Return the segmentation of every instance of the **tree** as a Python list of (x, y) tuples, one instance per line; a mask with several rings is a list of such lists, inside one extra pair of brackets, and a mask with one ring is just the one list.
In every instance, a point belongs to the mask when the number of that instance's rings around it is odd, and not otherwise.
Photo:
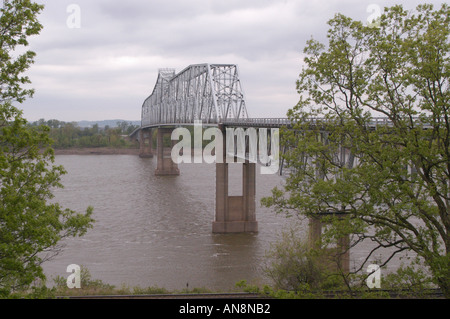
[(41, 265), (58, 251), (60, 242), (64, 237), (83, 235), (92, 224), (92, 208), (88, 208), (86, 214), (80, 214), (68, 209), (63, 209), (59, 204), (48, 201), (53, 197), (52, 190), (56, 187), (61, 187), (60, 176), (65, 172), (63, 167), (54, 165), (54, 157), (48, 126), (30, 126), (22, 116), (22, 112), (13, 105), (22, 102), (33, 94), (33, 89), (25, 89), (22, 85), (30, 83), (29, 78), (22, 75), (32, 64), (35, 53), (29, 50), (22, 54), (17, 54), (17, 48), (28, 46), (27, 38), (40, 32), (42, 25), (37, 21), (37, 16), (44, 7), (28, 0), (4, 0), (0, 12), (0, 295), (8, 295), (15, 290), (28, 287), (36, 278), (45, 279)]
[(402, 252), (413, 252), (424, 264), (446, 297), (450, 297), (450, 187), (449, 48), (449, 6), (445, 4), (435, 10), (432, 5), (424, 4), (409, 12), (400, 6), (386, 7), (375, 28), (339, 14), (329, 21), (328, 46), (313, 39), (309, 40), (304, 50), (305, 63), (297, 82), (297, 88), (300, 95), (299, 103), (287, 113), (293, 124), (293, 130), (283, 130), (282, 143), (289, 149), (284, 156), (293, 173), (287, 178), (284, 191), (275, 187), (271, 196), (262, 200), (264, 204), (286, 213), (295, 212), (315, 219), (320, 212), (347, 213), (338, 223), (336, 218), (330, 217), (331, 225), (324, 234), (324, 240), (335, 239), (347, 234), (352, 234), (352, 248), (364, 241), (372, 241), (374, 245), (357, 271), (365, 269), (368, 263), (381, 249), (385, 250), (381, 266), (385, 265), (396, 255)]

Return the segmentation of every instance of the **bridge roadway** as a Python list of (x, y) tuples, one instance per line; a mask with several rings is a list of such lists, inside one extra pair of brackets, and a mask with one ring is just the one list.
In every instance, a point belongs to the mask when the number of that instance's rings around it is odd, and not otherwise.
[[(209, 127), (217, 127), (222, 125), (225, 127), (237, 127), (247, 128), (251, 127), (256, 128), (279, 128), (283, 127), (292, 128), (294, 123), (288, 118), (243, 118), (239, 119), (226, 119), (217, 123), (202, 123), (202, 126)], [(129, 135), (131, 138), (136, 137), (140, 130), (149, 128), (168, 127), (181, 127), (194, 125), (196, 123), (189, 123), (174, 122), (170, 123), (155, 123), (142, 126), (136, 129)], [(373, 117), (368, 124), (369, 127), (388, 126), (393, 123), (386, 117)], [(324, 121), (320, 118), (310, 118), (309, 121), (313, 125)]]

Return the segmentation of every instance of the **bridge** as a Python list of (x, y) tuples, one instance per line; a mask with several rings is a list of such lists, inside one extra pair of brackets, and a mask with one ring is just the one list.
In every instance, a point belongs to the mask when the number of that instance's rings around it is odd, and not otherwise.
[[(212, 226), (213, 233), (248, 232), (258, 232), (255, 210), (256, 176), (256, 162), (248, 158), (249, 139), (245, 139), (244, 154), (239, 155), (237, 149), (237, 140), (234, 154), (230, 154), (225, 137), (229, 127), (234, 129), (251, 127), (258, 130), (269, 129), (268, 137), (270, 142), (272, 130), (286, 124), (287, 119), (257, 119), (249, 117), (239, 76), (238, 66), (232, 64), (198, 64), (189, 66), (177, 74), (174, 69), (160, 69), (154, 88), (149, 97), (145, 99), (142, 105), (141, 126), (132, 133), (130, 137), (139, 141), (141, 157), (153, 157), (156, 152), (157, 166), (155, 170), (155, 175), (179, 175), (180, 171), (177, 163), (173, 161), (171, 150), (175, 144), (175, 140), (167, 147), (167, 136), (171, 136), (175, 129), (182, 127), (199, 125), (217, 128), (216, 142), (219, 136), (223, 139), (219, 146), (215, 148), (216, 162), (216, 196), (215, 219)], [(228, 166), (230, 162), (230, 157), (242, 163), (242, 196), (228, 196)], [(265, 152), (270, 157), (274, 146), (269, 143)], [(156, 150), (153, 149), (153, 137), (156, 129)], [(259, 135), (264, 136), (267, 140), (267, 135)]]
[[(238, 66), (231, 64), (197, 64), (189, 66), (177, 74), (174, 69), (160, 69), (152, 93), (143, 101), (141, 115), (141, 126), (130, 134), (131, 138), (139, 140), (140, 147), (140, 156), (151, 158), (156, 153), (157, 163), (154, 175), (179, 175), (180, 171), (178, 165), (171, 156), (171, 151), (176, 141), (172, 140), (171, 145), (167, 146), (167, 140), (177, 128), (197, 125), (200, 123), (202, 127), (215, 127), (219, 134), (215, 134), (216, 142), (222, 140), (215, 149), (216, 161), (216, 196), (215, 219), (211, 228), (214, 233), (257, 232), (258, 228), (255, 209), (256, 205), (256, 162), (248, 158), (249, 140), (244, 138), (244, 153), (239, 153), (237, 145), (238, 136), (232, 135), (236, 142), (235, 151), (232, 155), (227, 148), (226, 135), (230, 128), (235, 129), (253, 128), (262, 132), (268, 129), (269, 144), (265, 145), (260, 142), (259, 146), (264, 148), (268, 159), (277, 145), (271, 145), (272, 130), (288, 124), (288, 119), (273, 119), (267, 118), (257, 119), (249, 117), (239, 76)], [(228, 196), (228, 165), (235, 160), (242, 163), (242, 196)], [(156, 129), (156, 150), (153, 149), (153, 137)], [(267, 140), (267, 135), (256, 134), (262, 139)], [(194, 146), (200, 146), (194, 142)]]

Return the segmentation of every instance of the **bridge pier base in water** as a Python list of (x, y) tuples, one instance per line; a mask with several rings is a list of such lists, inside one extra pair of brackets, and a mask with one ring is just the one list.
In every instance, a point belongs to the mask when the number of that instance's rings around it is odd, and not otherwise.
[[(174, 128), (157, 128), (157, 167), (155, 171), (155, 175), (161, 176), (170, 175), (179, 175), (180, 173), (178, 166), (178, 164), (174, 163), (171, 157), (171, 152), (172, 146), (177, 142), (171, 140), (170, 137)], [(164, 136), (168, 135), (170, 140), (170, 147), (164, 147)]]
[[(323, 220), (326, 216), (333, 213), (318, 213), (317, 216), (309, 218), (309, 247), (312, 249), (323, 249), (324, 254), (321, 257), (320, 263), (332, 271), (340, 271), (344, 273), (348, 273), (350, 269), (350, 236), (348, 235), (338, 239), (334, 246), (326, 248), (322, 247), (321, 239), (322, 235), (322, 229), (328, 224)], [(345, 213), (333, 214), (339, 218), (345, 218)]]
[(152, 141), (153, 143), (152, 135), (153, 131), (149, 128), (145, 129), (141, 129), (139, 132), (139, 141), (140, 149), (139, 156), (142, 158), (152, 158), (153, 156), (153, 152)]
[(228, 163), (223, 163), (216, 163), (216, 213), (215, 220), (212, 225), (212, 233), (227, 233), (254, 232), (258, 232), (258, 224), (256, 220), (255, 208), (256, 196), (256, 163), (243, 163), (242, 184), (243, 196), (228, 196)]

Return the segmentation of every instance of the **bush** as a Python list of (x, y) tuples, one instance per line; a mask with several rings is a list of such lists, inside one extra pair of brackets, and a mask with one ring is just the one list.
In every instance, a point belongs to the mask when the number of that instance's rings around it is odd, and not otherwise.
[(307, 241), (299, 236), (297, 231), (291, 230), (282, 234), (282, 239), (274, 244), (271, 249), (266, 255), (268, 259), (269, 263), (264, 269), (264, 273), (274, 282), (274, 289), (299, 292), (314, 290), (334, 289), (342, 286), (343, 280), (338, 274), (330, 272), (320, 261), (323, 260), (321, 252), (309, 248)]

